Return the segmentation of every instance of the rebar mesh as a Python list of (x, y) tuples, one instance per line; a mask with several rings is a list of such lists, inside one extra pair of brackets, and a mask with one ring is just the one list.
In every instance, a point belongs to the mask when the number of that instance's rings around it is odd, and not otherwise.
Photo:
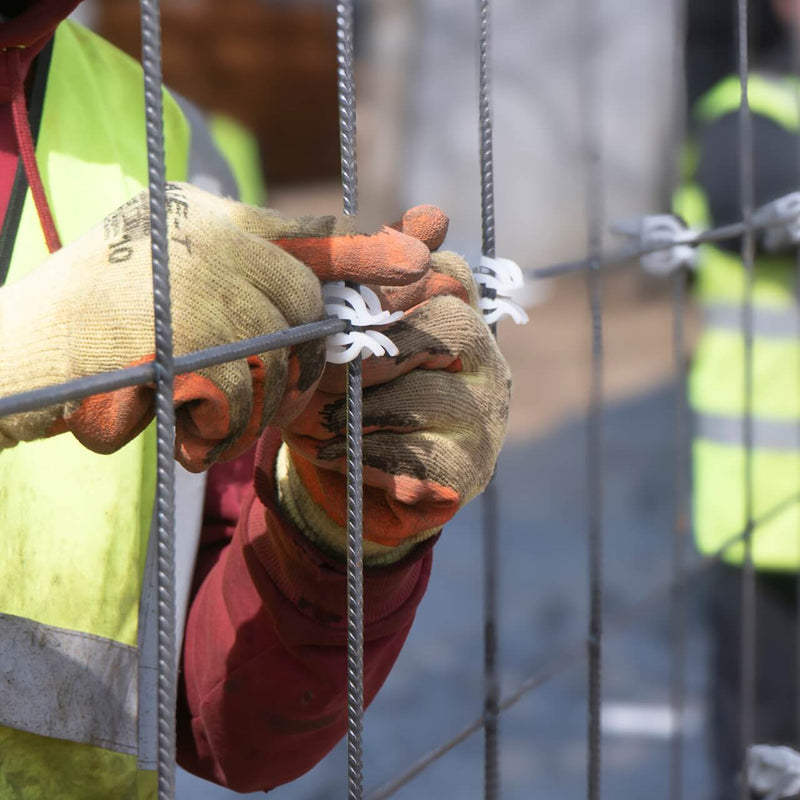
[[(586, 272), (592, 322), (592, 389), (589, 414), (588, 456), (590, 617), (588, 634), (549, 660), (504, 698), (497, 682), (496, 643), (496, 498), (488, 496), (485, 518), (485, 713), (389, 782), (369, 793), (370, 800), (386, 799), (481, 728), (485, 730), (485, 797), (499, 797), (497, 719), (504, 711), (566, 669), (588, 657), (589, 669), (587, 796), (592, 800), (599, 798), (602, 762), (600, 744), (602, 636), (619, 632), (648, 614), (656, 604), (671, 596), (672, 634), (671, 706), (674, 716), (669, 795), (675, 800), (682, 797), (682, 716), (685, 699), (686, 615), (684, 587), (723, 558), (730, 547), (744, 543), (742, 579), (742, 754), (753, 740), (755, 693), (755, 575), (752, 558), (753, 541), (763, 524), (800, 499), (800, 491), (755, 518), (752, 493), (753, 270), (756, 231), (790, 220), (776, 220), (760, 226), (753, 223), (754, 187), (751, 114), (748, 102), (748, 0), (735, 0), (739, 27), (738, 64), (742, 95), (740, 110), (741, 221), (699, 233), (692, 238), (691, 245), (741, 239), (746, 291), (743, 304), (745, 368), (744, 373), (745, 527), (714, 554), (686, 563), (688, 477), (685, 458), (688, 433), (684, 323), (687, 275), (684, 269), (675, 274), (673, 289), (673, 344), (677, 387), (674, 545), (671, 577), (619, 614), (602, 622), (602, 422), (603, 414), (601, 273), (673, 245), (633, 246), (605, 255), (602, 246), (603, 217), (598, 104), (592, 65), (600, 35), (599, 13), (594, 4), (582, 14), (584, 157), (589, 179), (587, 195), (588, 257), (527, 271), (535, 279)], [(159, 659), (159, 798), (171, 798), (174, 793), (175, 627), (174, 568), (174, 418), (172, 387), (174, 375), (345, 331), (347, 324), (337, 318), (172, 358), (166, 223), (159, 15), (159, 0), (141, 0), (154, 292), (156, 359), (151, 363), (81, 379), (71, 383), (0, 398), (0, 417), (138, 384), (155, 383), (158, 452), (157, 487)], [(348, 413), (348, 797), (362, 797), (363, 643), (361, 364), (359, 358), (348, 368)], [(352, 0), (337, 4), (340, 119), (345, 214), (357, 213)], [(480, 89), (479, 106), (483, 254), (495, 255), (491, 111), (489, 85), (489, 0), (480, 0)], [(682, 19), (682, 0), (675, 0), (676, 19)]]

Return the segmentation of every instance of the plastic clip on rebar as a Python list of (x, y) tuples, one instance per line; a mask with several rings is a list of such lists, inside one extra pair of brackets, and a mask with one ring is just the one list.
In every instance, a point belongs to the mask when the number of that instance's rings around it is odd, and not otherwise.
[(775, 799), (794, 797), (800, 792), (800, 753), (786, 746), (752, 745), (747, 752), (746, 776), (749, 787), (763, 797)]
[(522, 270), (514, 261), (504, 258), (492, 258), (483, 254), (480, 260), (480, 266), (473, 270), (475, 281), (481, 288), (481, 297), (478, 304), (482, 310), (487, 324), (491, 325), (508, 316), (518, 325), (527, 324), (529, 318), (523, 307), (513, 300), (509, 295), (524, 288), (524, 280)]
[(688, 227), (681, 218), (672, 214), (658, 214), (616, 223), (611, 226), (612, 233), (628, 237), (633, 240), (638, 250), (645, 251), (640, 257), (641, 264), (648, 273), (659, 276), (666, 276), (683, 267), (694, 268), (696, 260), (696, 250), (692, 243), (695, 241), (697, 233)]
[(755, 228), (763, 228), (761, 235), (761, 243), (764, 249), (769, 252), (780, 251), (795, 247), (800, 243), (800, 192), (793, 192), (756, 209), (751, 220)]
[(327, 313), (349, 322), (351, 327), (348, 331), (337, 333), (326, 338), (326, 358), (329, 363), (340, 364), (348, 363), (361, 354), (364, 359), (372, 355), (379, 357), (384, 355), (397, 356), (400, 351), (386, 335), (371, 328), (390, 324), (403, 317), (403, 313), (399, 311), (392, 313), (381, 309), (380, 301), (376, 293), (364, 285), (357, 288), (347, 287), (344, 282), (329, 282), (323, 285), (323, 297)]

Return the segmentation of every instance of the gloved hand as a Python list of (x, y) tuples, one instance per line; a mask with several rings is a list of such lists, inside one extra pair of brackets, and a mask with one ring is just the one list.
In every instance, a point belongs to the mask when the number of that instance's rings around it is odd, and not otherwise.
[[(432, 253), (430, 272), (404, 287), (371, 286), (381, 297), (383, 309), (405, 311), (404, 318), (382, 330), (400, 349), (397, 357), (369, 358), (363, 362), (364, 398), (364, 552), (366, 565), (388, 564), (403, 557), (418, 543), (436, 534), (458, 509), (484, 489), (492, 475), (505, 432), (510, 396), (510, 371), (477, 307), (477, 291), (469, 266), (453, 252)], [(346, 550), (346, 437), (345, 367), (328, 365), (316, 392), (302, 414), (285, 427), (276, 470), (279, 500), (297, 526), (323, 549), (342, 558)], [(402, 231), (417, 236), (434, 250), (444, 239), (444, 228), (410, 212), (403, 218)]]
[[(359, 235), (333, 218), (285, 218), (273, 212), (215, 197), (187, 184), (168, 186), (168, 215), (174, 348), (176, 355), (259, 335), (321, 319), (324, 315), (319, 279), (344, 279), (400, 284), (424, 277), (430, 265), (429, 249), (418, 240), (386, 227), (374, 235)], [(62, 249), (27, 277), (0, 290), (0, 395), (7, 395), (152, 360), (154, 347), (148, 195), (142, 192), (85, 235)], [(232, 458), (250, 446), (268, 423), (287, 424), (313, 392), (324, 368), (324, 342), (316, 341), (179, 376), (175, 378), (177, 457), (189, 470), (200, 471), (216, 460)], [(113, 452), (143, 430), (153, 416), (153, 387), (141, 385), (42, 410), (0, 418), (0, 448), (69, 430), (86, 446), (100, 453)]]

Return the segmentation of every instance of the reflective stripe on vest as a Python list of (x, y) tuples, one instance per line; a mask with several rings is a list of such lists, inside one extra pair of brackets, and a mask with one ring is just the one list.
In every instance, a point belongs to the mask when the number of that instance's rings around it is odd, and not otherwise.
[[(699, 551), (712, 554), (746, 527), (745, 493), (744, 404), (745, 359), (743, 303), (746, 277), (739, 255), (705, 244), (700, 249), (695, 294), (703, 315), (704, 328), (696, 349), (690, 377), (690, 401), (694, 414), (694, 527)], [(753, 530), (753, 561), (758, 568), (777, 570), (800, 569), (800, 503), (786, 501), (797, 496), (800, 485), (800, 313), (795, 292), (795, 266), (793, 258), (758, 256), (754, 270), (752, 315), (753, 347), (751, 495), (755, 520), (769, 516)], [(752, 110), (795, 132), (800, 128), (800, 109), (797, 99), (798, 83), (793, 79), (751, 75), (747, 87)], [(722, 81), (697, 103), (695, 117), (702, 125), (738, 110), (741, 96), (738, 77)], [(676, 211), (697, 227), (712, 224), (704, 194), (691, 175), (676, 196)], [(744, 549), (740, 545), (725, 552), (727, 562), (740, 564)]]
[(102, 637), (42, 624), (33, 620), (0, 613), (0, 638), (2, 646), (0, 701), (2, 724), (40, 735), (95, 745), (122, 753), (137, 754), (137, 704), (136, 681), (138, 659), (136, 648)]
[[(695, 413), (694, 418), (694, 435), (699, 438), (722, 445), (740, 448), (744, 446), (745, 436), (745, 418), (740, 416), (705, 413)], [(752, 443), (754, 448), (792, 452), (800, 452), (800, 421), (785, 421), (754, 418), (752, 422)]]
[[(800, 107), (797, 102), (798, 80), (790, 76), (769, 76), (758, 74), (751, 74), (748, 79), (748, 103), (753, 113), (767, 118), (791, 131), (796, 131), (800, 125)], [(702, 123), (709, 123), (729, 113), (737, 112), (741, 102), (741, 84), (738, 76), (729, 76), (710, 90), (698, 100), (694, 112), (695, 118)]]
[[(127, 446), (109, 457), (84, 450), (71, 435), (23, 444), (0, 454), (0, 488), (7, 500), (0, 504), (0, 562), (4, 567), (0, 584), (0, 675), (0, 798), (155, 798), (155, 772), (137, 769), (137, 718), (149, 713), (137, 700), (137, 667), (147, 648), (138, 653), (140, 601), (153, 505), (155, 450), (152, 426)], [(57, 29), (37, 149), (37, 162), (62, 241), (70, 242), (147, 185), (141, 69), (133, 60), (82, 27), (66, 21)], [(20, 279), (48, 256), (29, 191), (18, 229), (8, 281)], [(189, 125), (173, 99), (165, 94), (165, 131), (168, 180), (186, 180), (190, 138)]]
[[(797, 339), (800, 334), (800, 310), (794, 306), (784, 308), (754, 307), (751, 311), (751, 318), (753, 335), (758, 337), (780, 339)], [(740, 335), (744, 335), (745, 323), (745, 312), (743, 306), (720, 302), (707, 304), (702, 307), (702, 319), (705, 328), (726, 331)]]

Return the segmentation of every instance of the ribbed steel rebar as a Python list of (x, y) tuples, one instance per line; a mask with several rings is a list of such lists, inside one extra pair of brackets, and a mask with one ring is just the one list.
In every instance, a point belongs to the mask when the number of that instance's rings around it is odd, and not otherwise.
[[(670, 700), (672, 726), (670, 743), (669, 800), (682, 800), (684, 771), (684, 729), (686, 694), (688, 613), (688, 597), (683, 585), (690, 524), (690, 484), (688, 467), (691, 447), (688, 400), (688, 355), (686, 351), (685, 325), (688, 276), (687, 268), (680, 268), (672, 277), (672, 324), (675, 394), (675, 445), (673, 486), (674, 500), (672, 542), (673, 546), (672, 561), (673, 588), (670, 594)], [(686, 0), (673, 0), (671, 5), (672, 17), (673, 50), (671, 108), (672, 121), (670, 142), (668, 188), (673, 193), (680, 182), (680, 156), (686, 134), (685, 44), (687, 29)]]
[(588, 650), (587, 752), (587, 796), (589, 800), (599, 800), (601, 792), (602, 748), (601, 727), (602, 695), (603, 579), (603, 466), (604, 372), (603, 315), (600, 279), (604, 209), (601, 139), (597, 56), (601, 36), (599, 10), (596, 3), (590, 3), (587, 7), (581, 6), (579, 52), (580, 77), (579, 86), (582, 121), (582, 146), (586, 177), (585, 209), (587, 229), (588, 258), (587, 287), (591, 320), (591, 383), (587, 424), (588, 537), (587, 541), (589, 609), (587, 646)]
[[(27, 411), (36, 410), (132, 386), (155, 383), (155, 364), (151, 362), (127, 368), (85, 377), (64, 383), (7, 396), (0, 399), (0, 417)], [(219, 364), (286, 347), (292, 346), (345, 331), (348, 323), (338, 318), (332, 317), (321, 321), (305, 324), (244, 340), (216, 346), (175, 357), (173, 363), (175, 375), (183, 374)]]
[[(484, 637), (484, 795), (487, 800), (496, 800), (500, 795), (498, 714), (499, 684), (497, 669), (498, 631), (497, 620), (498, 598), (498, 516), (499, 508), (496, 483), (493, 477), (483, 496), (482, 536), (483, 546)], [(490, 67), (490, 0), (479, 0), (479, 158), (481, 189), (481, 226), (483, 255), (493, 258), (496, 253), (494, 190), (493, 133)], [(491, 328), (496, 336), (496, 325)]]
[[(795, 735), (794, 745), (796, 749), (800, 746), (800, 571), (795, 577), (795, 660), (793, 665), (795, 678)], [(800, 74), (800, 32), (793, 29), (792, 34), (792, 72), (796, 75)], [(795, 251), (795, 304), (800, 307), (800, 246)], [(797, 165), (795, 169), (795, 178), (797, 185), (797, 190), (800, 190), (800, 136), (797, 136)], [(800, 118), (800, 86), (795, 84), (795, 105)], [(798, 556), (800, 556), (800, 526), (798, 532)], [(795, 333), (796, 338), (800, 339), (800, 325)], [(800, 469), (798, 469), (798, 481), (800, 484)], [(800, 368), (800, 357), (798, 357), (797, 367)]]
[[(348, 775), (348, 795), (351, 800), (360, 800), (363, 794), (363, 637), (364, 619), (363, 596), (363, 452), (362, 429), (362, 360), (360, 356), (348, 364), (347, 377), (347, 631), (348, 734), (347, 741)], [(353, 72), (354, 16), (353, 0), (342, 0), (336, 5), (339, 121), (344, 214), (352, 217), (358, 213), (356, 142), (356, 110)]]
[[(748, 0), (736, 0), (738, 31), (738, 66), (741, 94), (739, 114), (739, 156), (741, 213), (745, 228), (742, 237), (741, 252), (745, 281), (742, 308), (744, 337), (743, 434), (744, 450), (743, 489), (745, 528), (741, 594), (741, 647), (740, 664), (741, 670), (740, 763), (745, 767), (748, 749), (753, 742), (756, 681), (756, 663), (755, 656), (756, 638), (755, 597), (756, 589), (755, 574), (752, 556), (753, 510), (753, 297), (755, 238), (752, 222), (755, 186), (752, 118), (749, 105), (748, 88), (749, 59), (748, 54)], [(750, 795), (746, 779), (740, 782), (741, 800), (748, 800)]]
[(356, 150), (356, 111), (353, 69), (354, 31), (354, 7), (353, 0), (341, 0), (336, 7), (337, 33), (337, 64), (340, 147), (344, 213), (354, 217), (358, 212), (357, 163)]
[[(755, 224), (751, 222), (749, 226), (742, 221), (737, 222), (699, 232), (689, 238), (682, 244), (696, 245), (734, 240), (743, 235), (748, 228), (754, 232), (782, 226), (797, 220), (797, 215), (790, 215)], [(617, 252), (602, 254), (596, 260), (601, 270), (616, 267), (638, 265), (638, 259), (646, 255), (671, 249), (675, 245), (669, 241), (646, 246), (636, 245), (623, 247)], [(584, 258), (579, 260), (560, 262), (542, 267), (525, 269), (524, 273), (527, 278), (536, 279), (547, 279), (589, 272), (591, 259)]]
[(480, 152), (481, 202), (482, 234), (482, 252), (489, 257), (494, 257), (496, 248), (495, 233), (494, 182), (493, 137), (490, 66), (490, 0), (479, 0), (479, 118)]
[(363, 765), (362, 742), (363, 720), (363, 634), (364, 620), (363, 597), (363, 527), (362, 396), (362, 380), (361, 359), (357, 358), (348, 368), (347, 435), (347, 508), (348, 530), (347, 555), (348, 577), (348, 627), (347, 631), (348, 653), (348, 791), (350, 800), (360, 800), (363, 794)]
[(687, 398), (687, 358), (685, 338), (685, 315), (688, 274), (682, 267), (673, 277), (673, 347), (675, 386), (675, 425), (673, 549), (672, 556), (673, 588), (670, 597), (671, 656), (670, 663), (670, 701), (673, 727), (670, 744), (670, 800), (680, 800), (683, 796), (683, 743), (687, 654), (687, 595), (683, 585), (686, 566), (686, 552), (689, 530), (689, 496), (688, 463), (690, 444)]
[(141, 26), (147, 146), (155, 328), (155, 348), (157, 468), (156, 512), (158, 545), (157, 571), (158, 605), (158, 791), (160, 800), (173, 799), (175, 787), (175, 718), (176, 694), (174, 476), (175, 418), (173, 400), (174, 376), (167, 227), (165, 162), (163, 124), (160, 15), (160, 0), (141, 0)]

